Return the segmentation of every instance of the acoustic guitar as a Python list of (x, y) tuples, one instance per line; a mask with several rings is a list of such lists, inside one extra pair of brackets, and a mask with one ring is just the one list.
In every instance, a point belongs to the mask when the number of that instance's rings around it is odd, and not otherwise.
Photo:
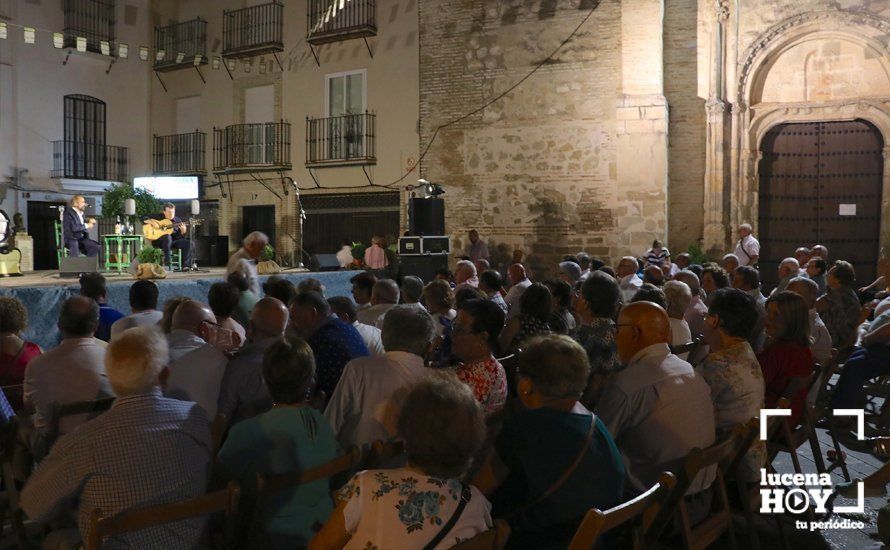
[(143, 234), (146, 239), (153, 241), (158, 239), (166, 235), (170, 235), (174, 232), (175, 226), (171, 219), (165, 219), (161, 220), (156, 220), (160, 227), (156, 229), (151, 223), (147, 222), (143, 225)]

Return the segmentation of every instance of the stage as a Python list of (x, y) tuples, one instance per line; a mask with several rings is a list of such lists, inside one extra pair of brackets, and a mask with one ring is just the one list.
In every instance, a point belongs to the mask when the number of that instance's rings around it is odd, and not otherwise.
[[(57, 271), (28, 272), (22, 277), (0, 278), (0, 294), (13, 296), (24, 302), (29, 318), (28, 327), (24, 335), (25, 339), (36, 343), (45, 349), (53, 347), (62, 339), (56, 326), (59, 311), (63, 301), (79, 292), (79, 285), (76, 278), (59, 278)], [(225, 268), (208, 268), (207, 272), (169, 273), (167, 279), (155, 279), (159, 287), (159, 310), (167, 299), (178, 296), (186, 296), (206, 303), (209, 286), (225, 279)], [(319, 279), (326, 288), (326, 296), (351, 296), (351, 286), (348, 280), (360, 271), (313, 272), (291, 270), (277, 274), (297, 284), (300, 280), (311, 277)], [(128, 295), (130, 286), (135, 279), (126, 272), (121, 275), (113, 273), (103, 273), (107, 280), (109, 305), (126, 314), (131, 314)], [(262, 281), (269, 276), (261, 276)]]

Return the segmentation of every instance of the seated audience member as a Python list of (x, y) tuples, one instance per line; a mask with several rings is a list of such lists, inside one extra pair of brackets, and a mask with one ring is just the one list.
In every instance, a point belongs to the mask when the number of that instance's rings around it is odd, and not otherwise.
[(377, 281), (374, 285), (371, 296), (370, 307), (357, 310), (357, 317), (360, 322), (382, 329), (383, 318), (387, 312), (398, 304), (400, 295), (399, 287), (395, 281), (391, 279), (382, 279)]
[(810, 259), (806, 265), (806, 273), (807, 277), (816, 283), (818, 288), (818, 295), (821, 296), (827, 292), (827, 283), (826, 276), (828, 268), (827, 262), (822, 257), (815, 256)]
[[(28, 317), (26, 309), (17, 298), (6, 296), (0, 296), (0, 386), (17, 386), (23, 384), (26, 368), (31, 360), (41, 355), (42, 351), (38, 345), (24, 340), (21, 336), (27, 325)], [(16, 412), (23, 407), (21, 390), (6, 396)]]
[(352, 241), (349, 239), (343, 239), (341, 242), (341, 249), (335, 254), (341, 269), (346, 269), (353, 265), (354, 261), (354, 257), (352, 255)]
[[(665, 309), (668, 315), (671, 331), (671, 345), (682, 345), (691, 341), (693, 337), (689, 326), (684, 317), (687, 309), (692, 300), (692, 295), (688, 285), (680, 281), (667, 281), (663, 288), (665, 303)], [(688, 352), (678, 355), (682, 360), (688, 360)]]
[(871, 379), (890, 374), (890, 310), (885, 310), (872, 321), (860, 340), (860, 347), (854, 349), (845, 363), (833, 395), (831, 405), (831, 409), (846, 408), (864, 408), (865, 396), (862, 390), (864, 384)]
[[(312, 277), (311, 277), (300, 280), (296, 287), (296, 293), (302, 293), (312, 291), (317, 292), (323, 296), (324, 296), (326, 289), (319, 279)], [(289, 306), (289, 302), (281, 302)]]
[(237, 346), (243, 345), (246, 341), (246, 332), (244, 327), (232, 318), (233, 313), (238, 304), (240, 297), (240, 293), (234, 285), (228, 282), (218, 282), (211, 285), (208, 294), (208, 304), (216, 318), (216, 322), (223, 328), (232, 331), (238, 338)]
[(125, 330), (139, 326), (150, 325), (155, 325), (162, 319), (162, 313), (157, 308), (159, 290), (157, 284), (150, 280), (138, 280), (132, 284), (129, 290), (129, 301), (132, 314), (122, 318), (112, 324), (109, 337), (114, 338)]
[(677, 255), (675, 259), (675, 262), (679, 270), (683, 270), (688, 268), (691, 264), (691, 257), (689, 253), (684, 252)]
[(653, 241), (652, 248), (646, 251), (644, 258), (646, 265), (660, 266), (665, 260), (670, 260), (670, 251), (663, 245), (662, 241), (656, 239)]
[[(21, 494), (21, 507), (30, 519), (41, 522), (68, 515), (72, 506), (77, 506), (79, 533), (84, 541), (89, 536), (90, 516), (96, 508), (110, 517), (126, 510), (175, 502), (198, 496), (205, 493), (211, 456), (210, 425), (207, 416), (197, 404), (162, 397), (159, 385), (168, 353), (165, 337), (156, 327), (142, 326), (126, 331), (109, 344), (105, 358), (94, 367), (107, 372), (110, 383), (118, 397), (108, 411), (61, 438), (31, 476)], [(114, 537), (106, 545), (132, 548), (195, 548), (204, 530), (205, 517), (162, 525)]]
[(806, 274), (805, 269), (807, 264), (812, 257), (812, 253), (810, 249), (806, 247), (800, 247), (795, 250), (794, 257), (797, 261), (800, 269), (800, 276), (805, 276)]
[(363, 263), (369, 269), (383, 269), (388, 265), (387, 258), (384, 248), (385, 248), (385, 243), (383, 238), (379, 236), (373, 236), (371, 240), (371, 246), (367, 247), (364, 254)]
[(776, 287), (772, 292), (772, 294), (785, 291), (788, 283), (794, 278), (800, 276), (800, 268), (796, 258), (790, 257), (781, 261), (778, 267), (778, 273), (779, 281)]
[(474, 261), (474, 265), (476, 269), (477, 274), (480, 274), (490, 269), (490, 263), (488, 259), (481, 258)]
[(192, 300), (188, 300), (182, 303), (174, 312), (171, 332), (167, 337), (169, 349), (169, 373), (164, 388), (165, 396), (186, 401), (194, 401), (203, 408), (208, 418), (215, 418), (221, 384), (229, 358), (212, 343), (217, 342), (217, 328), (214, 315), (208, 306)]
[(828, 292), (817, 300), (816, 309), (831, 334), (833, 347), (843, 350), (853, 345), (851, 341), (860, 323), (861, 306), (857, 294), (853, 287), (855, 280), (855, 274), (852, 264), (838, 259), (828, 271), (827, 282)]
[(226, 367), (220, 389), (217, 412), (221, 416), (231, 425), (266, 411), (272, 406), (272, 401), (262, 373), (262, 366), (266, 352), (285, 335), (289, 317), (287, 308), (276, 298), (264, 298), (257, 303), (252, 312), (251, 320), (248, 326), (246, 343), (230, 361)]
[(331, 308), (333, 314), (348, 324), (353, 326), (357, 330), (369, 351), (370, 355), (374, 356), (383, 355), (385, 351), (384, 350), (381, 338), (381, 330), (375, 327), (361, 323), (356, 320), (356, 308), (351, 299), (344, 297), (332, 297), (327, 300)]
[(553, 331), (560, 334), (573, 335), (577, 327), (577, 320), (574, 313), (572, 303), (574, 294), (573, 288), (569, 283), (562, 279), (551, 279), (544, 283), (551, 292), (552, 300), (552, 308), (548, 323)]
[(230, 256), (226, 271), (227, 277), (235, 273), (241, 274), (246, 282), (247, 288), (258, 300), (261, 294), (261, 287), (256, 262), (261, 256), (265, 248), (269, 243), (269, 237), (260, 231), (254, 231), (244, 237), (241, 248)]
[(500, 274), (494, 270), (487, 270), (480, 275), (479, 290), (485, 293), (487, 297), (502, 309), (506, 314), (509, 308), (501, 293), (503, 285), (503, 280)]
[(768, 339), (767, 345), (758, 356), (765, 383), (765, 403), (767, 408), (775, 408), (780, 397), (787, 397), (791, 402), (792, 415), (791, 422), (794, 427), (799, 423), (808, 389), (806, 383), (813, 370), (814, 361), (810, 346), (809, 329), (810, 325), (807, 304), (801, 296), (792, 292), (784, 291), (771, 295), (767, 302), (766, 332)]
[(446, 266), (437, 270), (435, 276), (435, 280), (442, 280), (448, 283), (453, 289), (453, 279), (454, 277), (451, 271)]
[(731, 283), (732, 283), (735, 271), (739, 266), (739, 258), (734, 254), (730, 253), (725, 255), (724, 255), (721, 262), (721, 266), (727, 274)]
[(637, 274), (639, 268), (639, 264), (636, 259), (631, 256), (626, 256), (621, 259), (615, 271), (615, 275), (618, 281), (619, 287), (621, 289), (624, 303), (629, 303), (632, 299), (634, 295), (643, 283), (642, 279)]
[(505, 300), (509, 307), (508, 312), (508, 318), (519, 315), (520, 311), (520, 303), (523, 293), (530, 287), (532, 283), (527, 276), (524, 266), (519, 263), (514, 263), (508, 269), (507, 275), (511, 286), (505, 297)]
[(721, 267), (712, 263), (705, 265), (700, 276), (701, 288), (706, 293), (705, 304), (710, 306), (711, 295), (719, 289), (729, 287), (729, 278), (726, 271)]
[(603, 422), (577, 401), (586, 387), (590, 369), (585, 351), (574, 341), (563, 335), (546, 335), (532, 339), (521, 357), (518, 372), (518, 394), (524, 408), (506, 420), (495, 442), (492, 455), (474, 480), (474, 484), (492, 500), (492, 512), (495, 517), (506, 517), (511, 527), (510, 545), (519, 548), (539, 548), (566, 547), (587, 511), (592, 508), (608, 509), (622, 502), (626, 474), (620, 454)]
[[(272, 297), (277, 299), (282, 302), (287, 307), (297, 294), (297, 289), (291, 281), (281, 277), (272, 275), (262, 285), (263, 295), (267, 297)], [(301, 281), (301, 284), (306, 281), (310, 281), (315, 279), (309, 278)]]
[(575, 255), (578, 260), (578, 264), (581, 270), (581, 276), (578, 281), (579, 284), (583, 282), (588, 277), (591, 270), (591, 257), (585, 252), (582, 251)]
[[(603, 422), (625, 458), (630, 492), (638, 493), (652, 486), (663, 471), (675, 471), (693, 448), (704, 448), (715, 443), (715, 428), (714, 411), (707, 382), (694, 371), (690, 364), (671, 354), (668, 345), (670, 334), (669, 318), (663, 308), (648, 302), (631, 303), (621, 311), (618, 318), (616, 339), (619, 357), (626, 367), (611, 378), (594, 411)], [(707, 487), (714, 478), (712, 473), (689, 491), (690, 495)]]
[[(234, 425), (219, 452), (218, 459), (228, 474), (244, 484), (252, 482), (255, 474), (282, 474), (314, 468), (338, 457), (338, 446), (333, 431), (321, 413), (307, 403), (314, 375), (314, 360), (312, 351), (303, 339), (289, 338), (275, 343), (265, 352), (262, 367), (263, 377), (274, 404), (271, 410)], [(329, 489), (329, 479), (323, 478), (272, 496), (264, 505), (265, 529), (274, 548), (304, 548), (315, 534), (314, 526), (324, 524), (333, 510)]]
[(686, 269), (689, 271), (695, 274), (698, 279), (701, 280), (702, 274), (704, 269), (702, 265), (698, 264), (692, 264)]
[(551, 311), (552, 297), (547, 287), (539, 283), (534, 283), (524, 292), (520, 301), (520, 314), (516, 317), (510, 318), (507, 323), (499, 338), (500, 348), (504, 355), (512, 354), (521, 348), (524, 341), (531, 337), (544, 332), (550, 332), (551, 328), (548, 323)]
[(643, 269), (643, 280), (644, 284), (649, 284), (656, 287), (660, 287), (664, 284), (665, 276), (661, 267), (656, 265), (650, 265)]
[(766, 314), (766, 298), (762, 293), (759, 273), (753, 266), (739, 266), (735, 271), (732, 281), (732, 286), (746, 293), (754, 299), (756, 308), (758, 313), (758, 319), (756, 324), (750, 333), (749, 342), (756, 353), (760, 353), (765, 345), (766, 341), (766, 335), (764, 329)]
[(884, 299), (890, 296), (890, 291), (888, 281), (890, 281), (890, 259), (880, 259), (877, 265), (877, 278), (870, 284), (864, 287), (858, 288), (858, 293), (865, 299)]
[(829, 251), (824, 245), (818, 244), (811, 248), (811, 257), (819, 257), (826, 261), (829, 261)]
[[(25, 409), (34, 412), (34, 426), (38, 437), (45, 435), (50, 407), (57, 401), (62, 404), (93, 400), (113, 396), (104, 368), (105, 348), (93, 335), (99, 322), (99, 308), (93, 299), (82, 296), (75, 296), (65, 301), (60, 310), (58, 326), (63, 338), (59, 345), (32, 359), (26, 367), (23, 383), (23, 396)], [(60, 419), (60, 434), (68, 433), (88, 419), (88, 415), (75, 415)], [(42, 447), (37, 447), (34, 451), (37, 457), (41, 456)]]
[(590, 260), (590, 270), (591, 272), (603, 269), (605, 266), (606, 268), (605, 262), (598, 258), (592, 257)]
[(164, 334), (169, 334), (172, 329), (172, 319), (176, 309), (184, 302), (190, 299), (186, 296), (176, 296), (165, 301), (162, 310), (162, 317), (158, 324)]
[(469, 300), (477, 299), (486, 300), (487, 296), (485, 293), (474, 287), (465, 286), (455, 290), (455, 309), (460, 309), (461, 304)]
[[(718, 439), (727, 436), (735, 426), (746, 423), (753, 417), (757, 417), (764, 406), (765, 385), (759, 362), (748, 340), (759, 316), (753, 297), (740, 290), (727, 288), (716, 290), (708, 315), (705, 335), (711, 352), (696, 370), (709, 385), (714, 406)], [(759, 479), (760, 470), (766, 463), (766, 447), (758, 438), (747, 454), (742, 464), (744, 481), (752, 482)]]
[(808, 278), (799, 277), (791, 280), (786, 289), (801, 296), (805, 301), (809, 310), (810, 342), (810, 348), (816, 361), (825, 367), (831, 359), (832, 351), (832, 338), (827, 328), (821, 319), (815, 308), (818, 292), (818, 287), (815, 282)]
[(99, 305), (99, 323), (94, 336), (100, 340), (107, 342), (111, 339), (111, 326), (125, 315), (107, 304), (107, 295), (106, 280), (101, 274), (95, 273), (90, 273), (80, 276), (80, 295), (93, 299)]
[(474, 288), (478, 287), (478, 280), (476, 268), (472, 261), (468, 260), (461, 260), (457, 262), (454, 274), (455, 291), (465, 287), (470, 287)]
[(454, 293), (449, 284), (445, 281), (437, 279), (427, 284), (424, 290), (424, 301), (429, 312), (432, 316), (434, 321), (436, 336), (441, 337), (447, 330), (449, 333), (453, 321), (457, 314), (454, 308)]
[(575, 288), (582, 275), (582, 271), (578, 263), (571, 261), (564, 261), (559, 264), (558, 271), (558, 278), (563, 281), (564, 281), (569, 285), (571, 289)]
[[(675, 281), (679, 281), (685, 283), (690, 289), (692, 299), (684, 314), (684, 319), (689, 326), (691, 334), (697, 336), (704, 333), (705, 319), (708, 309), (701, 297), (701, 290), (698, 276), (694, 273), (687, 270), (682, 270), (674, 278)], [(691, 358), (693, 362), (707, 354), (700, 356)]]
[(654, 303), (664, 309), (666, 308), (666, 301), (664, 292), (660, 288), (648, 283), (643, 283), (639, 290), (635, 293), (631, 301), (631, 303), (646, 301)]
[(402, 278), (400, 289), (400, 303), (406, 305), (411, 305), (419, 308), (426, 309), (420, 302), (423, 296), (424, 285), (423, 280), (419, 277), (410, 275)]
[[(448, 548), (491, 528), (490, 503), (476, 488), (460, 481), (486, 436), (482, 410), (467, 387), (451, 377), (434, 377), (415, 385), (406, 396), (397, 421), (398, 433), (404, 441), (407, 464), (404, 468), (358, 472), (336, 496), (337, 505), (330, 519), (309, 546), (311, 550), (351, 547), (390, 549), (405, 548)], [(432, 544), (452, 517), (457, 519), (438, 544)], [(462, 498), (466, 503), (461, 513), (455, 513)]]
[[(298, 294), (290, 308), (292, 326), (300, 336), (306, 340), (312, 349), (315, 356), (316, 372), (316, 390), (324, 393), (325, 397), (330, 397), (339, 380), (344, 367), (350, 361), (356, 358), (368, 356), (369, 352), (361, 336), (355, 328), (332, 314), (328, 302), (317, 291)], [(388, 282), (395, 286), (394, 281), (384, 280), (377, 283)]]
[(248, 325), (251, 315), (252, 309), (259, 300), (259, 295), (250, 290), (247, 277), (241, 272), (236, 271), (227, 276), (227, 281), (235, 286), (239, 292), (239, 301), (232, 313), (232, 318), (244, 327)]
[(575, 310), (578, 315), (580, 323), (575, 338), (586, 351), (591, 372), (587, 386), (581, 399), (582, 404), (589, 408), (594, 406), (608, 377), (620, 368), (615, 340), (615, 319), (621, 306), (621, 292), (614, 278), (602, 272), (596, 271), (591, 273), (581, 288), (580, 295), (575, 304)]
[(454, 322), (453, 335), (453, 352), (462, 360), (456, 369), (457, 377), (469, 386), (487, 414), (500, 410), (505, 403), (508, 391), (505, 371), (494, 355), (498, 340), (498, 336), (504, 324), (504, 313), (494, 304), (486, 299), (468, 300), (459, 308), (457, 317)]
[(385, 316), (382, 336), (386, 351), (384, 355), (375, 357), (360, 357), (347, 364), (325, 410), (325, 416), (332, 427), (342, 448), (358, 445), (366, 452), (375, 440), (390, 441), (396, 434), (395, 425), (402, 399), (413, 384), (425, 378), (431, 371), (425, 368), (424, 357), (429, 350), (434, 336), (433, 321), (428, 313), (415, 307), (404, 305), (394, 308)]
[(364, 272), (353, 276), (350, 280), (352, 287), (352, 297), (356, 304), (357, 311), (361, 311), (371, 306), (370, 301), (373, 288), (378, 279), (372, 274)]

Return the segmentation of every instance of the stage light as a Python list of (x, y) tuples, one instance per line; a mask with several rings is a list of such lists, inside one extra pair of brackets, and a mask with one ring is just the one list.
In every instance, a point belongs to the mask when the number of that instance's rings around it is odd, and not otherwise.
[(100, 41), (100, 50), (101, 54), (106, 56), (110, 56), (110, 43), (107, 41)]
[(131, 216), (136, 215), (136, 204), (134, 199), (124, 199), (124, 215)]
[(53, 44), (54, 48), (58, 49), (62, 49), (64, 46), (64, 34), (57, 32), (53, 32)]
[(87, 38), (78, 36), (77, 38), (76, 36), (76, 47), (77, 51), (82, 52), (86, 52), (87, 50)]
[(162, 49), (160, 49), (156, 51), (156, 55), (155, 56), (156, 62), (160, 62), (163, 61), (166, 52)]
[(122, 43), (119, 46), (118, 53), (118, 57), (124, 59), (128, 58), (128, 44)]
[(148, 61), (149, 51), (148, 47), (144, 46), (140, 46), (139, 49), (139, 54), (140, 60), (144, 61)]
[(175, 60), (177, 64), (178, 64), (182, 63), (185, 57), (185, 53), (183, 52), (177, 52)]
[(234, 60), (227, 60), (227, 66), (230, 72), (231, 71), (235, 71), (236, 69), (236, 61)]
[(196, 199), (192, 199), (190, 202), (190, 208), (191, 214), (192, 216), (196, 216), (200, 214), (200, 201)]
[(24, 27), (23, 32), (24, 42), (27, 44), (35, 44), (36, 40), (36, 32), (34, 28), (30, 27)]
[(245, 60), (243, 63), (243, 67), (245, 72), (248, 73), (250, 73), (251, 69), (251, 64), (250, 60)]
[(0, 39), (7, 39), (8, 35), (8, 31), (7, 24), (6, 22), (0, 22)]
[(193, 63), (195, 67), (201, 66), (200, 65), (204, 57), (200, 54), (196, 54), (194, 58), (194, 59)]
[(219, 56), (213, 56), (211, 62), (211, 66), (214, 70), (218, 70), (220, 67), (221, 60)]

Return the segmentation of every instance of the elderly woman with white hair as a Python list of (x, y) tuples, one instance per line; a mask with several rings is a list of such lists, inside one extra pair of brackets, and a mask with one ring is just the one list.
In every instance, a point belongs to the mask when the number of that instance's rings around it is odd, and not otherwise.
[[(687, 309), (691, 303), (693, 298), (689, 287), (685, 282), (671, 280), (665, 283), (662, 289), (665, 295), (666, 309), (669, 319), (671, 331), (671, 343), (674, 345), (680, 345), (688, 343), (692, 338), (692, 336), (689, 325), (684, 317)], [(683, 361), (687, 359), (689, 353), (684, 353), (679, 356)]]
[(476, 267), (472, 261), (466, 260), (462, 260), (457, 262), (454, 274), (455, 291), (465, 287), (477, 288), (479, 283)]
[(255, 261), (259, 259), (265, 247), (269, 242), (268, 236), (259, 231), (254, 231), (243, 238), (242, 247), (231, 256), (227, 264), (226, 272), (227, 276), (235, 272), (240, 272), (246, 277), (250, 291), (251, 291), (258, 297), (262, 295), (257, 269)]

